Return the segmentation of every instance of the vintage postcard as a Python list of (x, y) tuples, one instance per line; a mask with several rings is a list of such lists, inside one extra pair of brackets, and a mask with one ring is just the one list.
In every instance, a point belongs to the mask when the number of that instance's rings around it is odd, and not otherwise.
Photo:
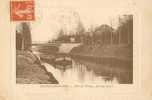
[[(140, 11), (137, 6), (137, 2), (133, 0), (114, 0), (116, 1), (108, 0), (65, 0), (61, 1), (47, 0), (7, 0), (9, 26), (10, 34), (10, 63), (10, 88), (9, 96), (14, 100), (43, 100), (41, 99), (50, 100), (112, 100), (137, 100), (137, 95), (139, 91), (142, 91), (142, 84), (141, 80), (143, 67), (142, 62), (142, 57), (143, 49), (141, 49), (143, 45), (141, 40), (143, 37), (141, 27), (141, 20), (142, 16)], [(147, 99), (140, 99), (143, 100), (150, 100), (150, 95)], [(152, 97), (152, 90), (151, 95)]]
[[(109, 9), (109, 12), (102, 12), (107, 8), (90, 8), (83, 5), (79, 7), (72, 8), (67, 6), (64, 7), (52, 6), (50, 1), (48, 5), (41, 5), (43, 1), (39, 1), (40, 5), (39, 9), (42, 17), (38, 19), (35, 18), (35, 9), (36, 11), (34, 0), (31, 1), (11, 1), (11, 21), (16, 22), (15, 34), (16, 36), (16, 83), (19, 84), (133, 84), (133, 21), (134, 15), (131, 7), (121, 12), (117, 13), (112, 11), (112, 9)], [(32, 25), (39, 20), (41, 22), (36, 26)]]

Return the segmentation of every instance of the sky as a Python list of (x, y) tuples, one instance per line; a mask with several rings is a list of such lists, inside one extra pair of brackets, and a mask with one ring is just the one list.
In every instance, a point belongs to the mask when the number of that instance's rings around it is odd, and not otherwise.
[(35, 11), (36, 19), (31, 25), (32, 41), (47, 41), (56, 38), (58, 34), (58, 32), (61, 28), (66, 26), (67, 30), (70, 31), (75, 29), (77, 25), (76, 22), (77, 21), (78, 17), (73, 17), (72, 15), (73, 13), (71, 12), (76, 12), (76, 13), (79, 17), (80, 20), (82, 21), (83, 25), (86, 30), (90, 27), (93, 27), (98, 26), (104, 24), (112, 25), (115, 29), (117, 27), (118, 23), (118, 17), (124, 14), (132, 14), (134, 9), (133, 4), (134, 2), (131, 0), (44, 0), (36, 0)]

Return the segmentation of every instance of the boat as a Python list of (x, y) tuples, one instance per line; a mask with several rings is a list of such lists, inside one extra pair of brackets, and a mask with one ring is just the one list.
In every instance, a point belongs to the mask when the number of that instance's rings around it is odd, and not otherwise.
[(54, 63), (54, 61), (55, 57), (50, 55), (41, 55), (40, 58), (40, 60), (46, 62), (50, 64)]
[(73, 67), (70, 65), (63, 66), (59, 65), (58, 65), (53, 66), (56, 68), (64, 71), (71, 68)]
[(58, 57), (60, 58), (56, 58), (54, 61), (55, 65), (65, 66), (70, 65), (72, 65), (72, 59), (68, 57)]

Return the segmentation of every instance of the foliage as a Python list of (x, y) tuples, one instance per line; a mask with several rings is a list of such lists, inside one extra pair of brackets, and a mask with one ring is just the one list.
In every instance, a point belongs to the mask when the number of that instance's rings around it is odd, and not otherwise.
[(55, 40), (62, 42), (70, 42), (70, 37), (74, 37), (75, 38), (75, 42), (80, 42), (87, 45), (113, 45), (128, 44), (132, 44), (133, 40), (133, 15), (124, 15), (120, 18), (119, 16), (119, 25), (117, 29), (113, 29), (112, 26), (111, 26), (104, 24), (93, 28), (92, 26), (90, 30), (89, 28), (89, 31), (85, 31), (85, 30), (81, 21), (79, 21), (76, 33), (72, 33), (69, 35), (65, 34), (62, 29), (60, 30), (58, 38)]

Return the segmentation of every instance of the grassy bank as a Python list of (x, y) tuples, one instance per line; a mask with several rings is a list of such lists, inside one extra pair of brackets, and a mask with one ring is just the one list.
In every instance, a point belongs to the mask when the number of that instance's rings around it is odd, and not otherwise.
[(70, 54), (77, 55), (79, 55), (89, 57), (104, 58), (112, 58), (124, 60), (132, 61), (133, 57), (133, 53), (132, 53), (133, 51), (131, 46), (127, 45), (124, 46), (120, 45), (119, 46), (111, 45), (99, 46), (101, 45), (96, 46), (86, 45), (81, 45), (77, 47), (76, 47), (71, 50)]
[(16, 81), (17, 83), (26, 84), (55, 84), (59, 83), (57, 81), (52, 74), (47, 72), (44, 66), (42, 66), (40, 62), (36, 56), (32, 53), (28, 51), (17, 51), (16, 56)]

